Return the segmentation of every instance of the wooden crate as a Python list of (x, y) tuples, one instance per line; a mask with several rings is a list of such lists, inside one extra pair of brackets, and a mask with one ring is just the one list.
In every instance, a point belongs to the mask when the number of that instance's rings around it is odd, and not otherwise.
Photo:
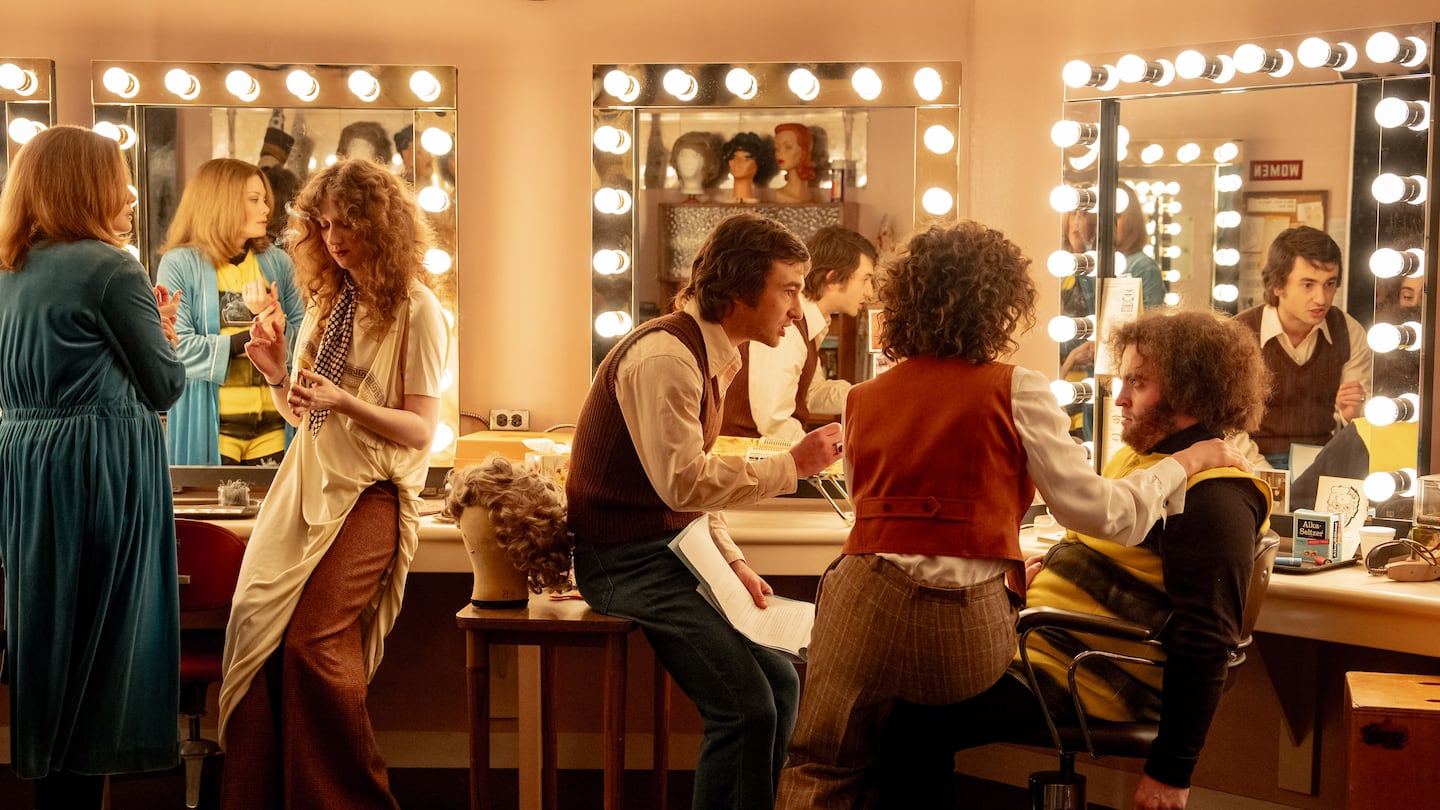
[(1440, 800), (1440, 694), (1440, 676), (1363, 672), (1346, 672), (1347, 781), (1348, 810), (1434, 807)]

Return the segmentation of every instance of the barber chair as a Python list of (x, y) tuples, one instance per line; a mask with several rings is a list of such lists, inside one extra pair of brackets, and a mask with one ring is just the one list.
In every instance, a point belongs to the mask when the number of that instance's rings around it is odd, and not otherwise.
[(181, 742), (180, 754), (185, 766), (187, 809), (199, 806), (202, 773), (206, 759), (220, 752), (218, 743), (201, 737), (200, 720), (205, 715), (208, 687), (221, 681), (225, 626), (245, 549), (245, 543), (233, 532), (221, 526), (197, 520), (176, 519), (180, 611), (182, 615), (180, 667), (180, 713), (188, 719), (188, 737)]
[[(1083, 751), (1096, 761), (1103, 756), (1145, 758), (1160, 729), (1157, 722), (1118, 723), (1088, 719), (1076, 688), (1077, 671), (1090, 660), (1103, 659), (1153, 666), (1164, 666), (1163, 642), (1151, 628), (1131, 622), (1052, 608), (1038, 607), (1021, 611), (1017, 627), (1022, 661), (1046, 717), (1050, 739), (1012, 740), (1023, 744), (1052, 745), (1059, 753), (1059, 769), (1031, 773), (1029, 783), (1032, 810), (1086, 810), (1085, 777), (1075, 771), (1075, 753)], [(1036, 685), (1026, 646), (1029, 634), (1049, 628), (1096, 636), (1099, 643), (1107, 639), (1140, 644), (1148, 651), (1154, 649), (1153, 658), (1094, 647), (1076, 656), (1069, 667), (1068, 682), (1074, 706), (1075, 725), (1063, 724)], [(1274, 532), (1267, 532), (1258, 542), (1242, 620), (1240, 643), (1231, 651), (1228, 666), (1232, 670), (1244, 663), (1280, 542)]]

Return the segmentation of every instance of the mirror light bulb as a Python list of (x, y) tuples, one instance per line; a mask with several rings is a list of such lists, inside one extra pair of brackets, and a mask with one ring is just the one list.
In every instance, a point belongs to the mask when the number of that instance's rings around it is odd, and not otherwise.
[(1223, 192), (1234, 192), (1239, 190), (1243, 184), (1243, 180), (1239, 174), (1230, 173), (1218, 176), (1215, 182), (1217, 190)]
[(1424, 41), (1409, 35), (1403, 40), (1392, 33), (1382, 31), (1372, 35), (1365, 44), (1366, 55), (1372, 61), (1383, 64), (1398, 63), (1407, 67), (1416, 67), (1424, 62), (1427, 54), (1427, 49)]
[(725, 83), (728, 90), (737, 97), (746, 100), (752, 99), (758, 92), (758, 82), (755, 76), (744, 68), (737, 67), (731, 69), (726, 76)]
[(347, 84), (351, 92), (360, 100), (366, 102), (373, 102), (380, 96), (380, 82), (366, 70), (355, 70), (348, 77)]
[(232, 70), (226, 77), (225, 84), (227, 91), (241, 101), (246, 102), (254, 101), (258, 97), (260, 89), (258, 83), (254, 77), (242, 70)]
[(927, 102), (932, 102), (939, 98), (943, 90), (943, 81), (938, 71), (930, 67), (924, 67), (916, 71), (912, 81), (918, 95)]
[(7, 128), (8, 136), (17, 143), (22, 145), (26, 143), (36, 135), (47, 128), (45, 124), (22, 117), (13, 118)]
[(445, 211), (450, 205), (449, 195), (441, 188), (434, 185), (429, 185), (417, 192), (416, 201), (420, 208), (431, 213), (439, 213)]
[(1075, 89), (1086, 87), (1099, 87), (1110, 82), (1109, 71), (1103, 66), (1094, 66), (1082, 60), (1073, 60), (1067, 63), (1062, 70), (1062, 80), (1066, 86)]
[(449, 448), (455, 437), (454, 429), (449, 425), (442, 422), (437, 424), (435, 433), (430, 446), (430, 452), (435, 453), (442, 452)]
[(450, 153), (454, 145), (453, 137), (446, 131), (437, 127), (427, 127), (421, 134), (419, 139), (422, 148), (430, 154), (437, 156), (443, 156)]
[(1381, 322), (1371, 327), (1367, 334), (1367, 343), (1373, 351), (1383, 354), (1402, 348), (1413, 351), (1418, 350), (1420, 327), (1418, 323), (1408, 322), (1399, 325)]
[(954, 133), (946, 126), (936, 124), (929, 127), (924, 131), (923, 140), (926, 148), (933, 153), (939, 155), (948, 154), (955, 146), (956, 141)]
[(450, 270), (453, 265), (453, 260), (449, 253), (439, 248), (431, 248), (426, 251), (422, 263), (427, 271), (433, 275), (441, 275)]
[(1093, 337), (1095, 330), (1093, 318), (1087, 317), (1062, 316), (1052, 317), (1047, 326), (1047, 333), (1052, 340), (1061, 343), (1081, 338), (1087, 339)]
[(640, 84), (637, 79), (624, 71), (619, 69), (614, 69), (606, 73), (602, 83), (606, 92), (621, 101), (626, 103), (634, 101), (638, 97), (640, 90)]
[(852, 75), (851, 82), (856, 93), (864, 100), (873, 101), (879, 96), (883, 88), (883, 84), (878, 74), (871, 67), (861, 67)]
[(1414, 393), (1407, 393), (1397, 397), (1375, 396), (1367, 401), (1364, 408), (1365, 419), (1374, 425), (1383, 427), (1399, 422), (1415, 422), (1419, 415), (1419, 396)]
[(1061, 185), (1052, 190), (1050, 197), (1050, 203), (1053, 210), (1062, 213), (1080, 210), (1092, 210), (1097, 203), (1097, 196), (1093, 189), (1087, 188), (1079, 188), (1067, 185)]
[(621, 310), (611, 310), (600, 313), (596, 318), (594, 324), (596, 333), (604, 338), (614, 338), (629, 333), (633, 327), (633, 321), (629, 313)]
[(1413, 468), (1404, 468), (1395, 471), (1371, 473), (1365, 480), (1363, 488), (1368, 500), (1373, 503), (1386, 501), (1398, 495), (1404, 497), (1413, 496), (1416, 473)]
[(1050, 135), (1052, 143), (1059, 148), (1068, 148), (1081, 142), (1085, 133), (1081, 122), (1070, 120), (1063, 120), (1056, 123), (1052, 126)]
[(1422, 275), (1424, 266), (1424, 252), (1418, 248), (1410, 248), (1403, 252), (1390, 248), (1379, 248), (1370, 256), (1369, 265), (1372, 274), (1381, 279), (1393, 278), (1401, 275), (1412, 276)]
[(99, 121), (94, 124), (92, 128), (95, 132), (118, 143), (121, 136), (118, 126), (114, 122), (108, 121)]
[(1378, 102), (1374, 111), (1375, 120), (1383, 128), (1392, 129), (1404, 126), (1418, 132), (1429, 128), (1429, 104), (1424, 101), (1413, 101), (1392, 97), (1387, 97)]
[(662, 81), (662, 85), (666, 91), (679, 100), (684, 101), (694, 100), (698, 92), (698, 84), (693, 76), (681, 69), (675, 68), (665, 74)]
[(592, 140), (595, 147), (601, 151), (618, 155), (626, 153), (630, 147), (630, 135), (625, 131), (609, 125), (603, 125), (595, 130)]
[(594, 196), (594, 205), (599, 212), (618, 215), (629, 212), (633, 203), (631, 195), (625, 190), (606, 187), (597, 191)]
[(306, 70), (296, 69), (287, 74), (286, 81), (287, 90), (298, 99), (305, 102), (313, 101), (319, 96), (320, 86), (318, 80)]
[(139, 82), (135, 76), (119, 66), (107, 69), (102, 75), (102, 85), (110, 92), (123, 98), (132, 98), (139, 92)]
[(1174, 259), (1178, 259), (1182, 254), (1182, 248), (1178, 245), (1169, 245), (1163, 249), (1162, 253), (1165, 258)]
[(1156, 163), (1164, 157), (1164, 146), (1152, 143), (1141, 149), (1140, 158), (1143, 164), (1150, 165)]
[(1231, 229), (1239, 226), (1241, 222), (1241, 214), (1237, 211), (1227, 210), (1217, 213), (1215, 220), (1216, 227), (1223, 229)]
[(1076, 275), (1083, 262), (1084, 256), (1064, 250), (1056, 250), (1050, 254), (1047, 260), (1047, 269), (1051, 275), (1057, 278), (1064, 278)]
[(1227, 142), (1216, 147), (1213, 151), (1213, 155), (1217, 163), (1229, 163), (1233, 161), (1238, 157), (1239, 152), (1239, 148), (1234, 142)]
[(1238, 299), (1239, 291), (1236, 285), (1225, 283), (1214, 285), (1212, 292), (1212, 297), (1217, 301), (1224, 303), (1233, 303)]
[(1191, 163), (1200, 157), (1201, 149), (1197, 143), (1189, 142), (1178, 148), (1176, 152), (1177, 159), (1182, 163)]
[(1117, 73), (1122, 81), (1129, 83), (1135, 83), (1145, 81), (1151, 73), (1151, 65), (1144, 58), (1134, 54), (1127, 54), (1120, 57), (1115, 66)]
[(626, 272), (630, 266), (629, 254), (621, 250), (611, 249), (601, 249), (595, 253), (592, 259), (592, 267), (597, 274), (604, 275), (617, 275)]
[(169, 92), (184, 100), (192, 100), (198, 96), (200, 89), (200, 83), (194, 75), (180, 68), (174, 68), (166, 72), (164, 79), (164, 85)]
[(814, 100), (818, 95), (820, 88), (820, 82), (813, 72), (806, 68), (797, 68), (790, 73), (787, 82), (789, 89), (800, 99), (806, 101)]
[(1403, 201), (1412, 204), (1424, 204), (1426, 196), (1426, 179), (1422, 176), (1402, 177), (1392, 173), (1382, 173), (1372, 183), (1372, 194), (1378, 203), (1389, 204)]
[(426, 70), (418, 70), (411, 75), (409, 82), (411, 90), (417, 98), (426, 103), (435, 101), (439, 96), (442, 88), (439, 79)]
[(38, 87), (38, 80), (34, 72), (22, 68), (16, 64), (7, 62), (0, 64), (0, 89), (26, 96), (32, 95)]
[(950, 212), (954, 204), (953, 196), (946, 190), (936, 187), (931, 187), (924, 192), (921, 199), (921, 204), (925, 211), (935, 216), (942, 216)]
[(1180, 305), (1180, 295), (1176, 292), (1167, 292), (1163, 297), (1163, 305), (1173, 307)]
[(1214, 255), (1214, 259), (1217, 265), (1228, 267), (1236, 266), (1239, 262), (1240, 256), (1240, 252), (1234, 248), (1223, 248), (1215, 251)]

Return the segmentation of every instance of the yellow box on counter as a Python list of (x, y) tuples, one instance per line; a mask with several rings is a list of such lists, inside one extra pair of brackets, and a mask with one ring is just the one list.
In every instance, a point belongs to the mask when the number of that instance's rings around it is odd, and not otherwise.
[(455, 455), (455, 466), (457, 470), (480, 463), (492, 454), (497, 453), (516, 462), (523, 462), (530, 451), (523, 442), (527, 439), (543, 438), (567, 444), (571, 434), (563, 433), (549, 433), (518, 431), (502, 431), (484, 430), (462, 435), (457, 440)]

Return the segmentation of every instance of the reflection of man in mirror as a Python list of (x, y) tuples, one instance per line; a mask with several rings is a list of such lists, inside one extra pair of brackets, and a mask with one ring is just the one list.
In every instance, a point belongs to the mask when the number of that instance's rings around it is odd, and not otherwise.
[(695, 200), (707, 189), (714, 188), (718, 183), (722, 174), (722, 167), (719, 156), (721, 144), (719, 134), (711, 132), (691, 131), (681, 134), (676, 140), (671, 151), (670, 164), (679, 182), (680, 190), (691, 200)]
[(1272, 372), (1274, 383), (1260, 427), (1250, 435), (1268, 462), (1278, 469), (1288, 468), (1291, 443), (1325, 445), (1337, 429), (1360, 415), (1370, 391), (1373, 356), (1367, 343), (1365, 329), (1356, 320), (1333, 305), (1341, 274), (1342, 253), (1333, 239), (1324, 232), (1306, 225), (1283, 230), (1270, 245), (1262, 275), (1266, 303), (1240, 313), (1236, 318), (1258, 336), (1266, 364)]
[(816, 176), (815, 164), (812, 158), (813, 137), (809, 127), (799, 123), (786, 123), (775, 126), (774, 146), (777, 166), (785, 172), (785, 183), (776, 193), (776, 202), (795, 203), (812, 202), (809, 184)]
[(337, 155), (342, 158), (363, 158), (388, 166), (393, 155), (389, 138), (381, 125), (373, 121), (356, 121), (344, 127), (340, 133), (337, 148)]
[(730, 202), (751, 204), (759, 202), (756, 185), (763, 187), (778, 173), (772, 142), (752, 132), (738, 132), (722, 146), (721, 156), (727, 165), (733, 180), (732, 197)]
[[(1423, 276), (1376, 279), (1376, 299), (1375, 314), (1377, 323), (1402, 324), (1408, 322), (1422, 323)], [(1374, 378), (1380, 393), (1418, 392), (1420, 352), (1395, 351), (1376, 356), (1374, 363)]]

